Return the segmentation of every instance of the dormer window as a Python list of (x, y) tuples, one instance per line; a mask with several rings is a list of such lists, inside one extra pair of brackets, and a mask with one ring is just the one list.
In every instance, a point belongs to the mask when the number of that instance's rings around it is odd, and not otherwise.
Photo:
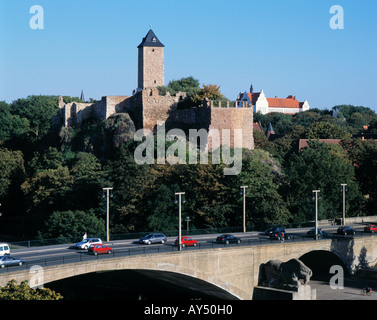
[(152, 42), (155, 42), (153, 43), (157, 42), (156, 38), (154, 36), (152, 39)]

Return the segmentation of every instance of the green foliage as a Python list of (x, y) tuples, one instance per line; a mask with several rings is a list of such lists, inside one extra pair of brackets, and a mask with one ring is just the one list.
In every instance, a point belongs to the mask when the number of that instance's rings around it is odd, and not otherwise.
[(309, 130), (308, 135), (308, 139), (341, 139), (350, 138), (351, 134), (345, 128), (338, 125), (327, 122), (315, 122)]
[(29, 129), (27, 133), (28, 137), (31, 141), (39, 140), (43, 138), (49, 131), (51, 127), (52, 117), (56, 115), (58, 110), (57, 97), (51, 96), (30, 96), (25, 99), (24, 98), (13, 101), (10, 106), (10, 111), (13, 115), (17, 115), (22, 119), (27, 119), (29, 123)]
[(290, 184), (288, 196), (288, 202), (292, 213), (301, 221), (313, 220), (314, 204), (311, 198), (313, 190), (321, 190), (322, 199), (320, 200), (319, 217), (323, 219), (339, 217), (342, 195), (340, 191), (340, 185), (345, 182), (348, 186), (347, 198), (348, 216), (364, 215), (363, 211), (364, 199), (355, 180), (355, 172), (351, 162), (344, 157), (340, 157), (337, 153), (333, 151), (331, 146), (315, 141), (311, 141), (308, 148), (299, 153), (292, 155), (286, 167), (286, 173), (290, 180)]
[(85, 233), (95, 236), (105, 235), (105, 223), (103, 219), (98, 218), (94, 211), (94, 210), (83, 211), (77, 210), (73, 211), (69, 210), (67, 211), (55, 211), (46, 221), (44, 230), (47, 230), (44, 232), (42, 232), (41, 237), (45, 239), (48, 238), (71, 237), (76, 237)]
[(191, 77), (186, 77), (182, 78), (179, 80), (174, 80), (170, 81), (166, 87), (158, 87), (159, 91), (161, 95), (165, 95), (168, 91), (172, 96), (177, 94), (178, 92), (182, 92), (186, 93), (189, 98), (192, 98), (200, 89), (199, 82), (200, 81), (190, 76)]
[(60, 300), (64, 298), (61, 295), (52, 290), (45, 288), (40, 289), (38, 288), (34, 289), (30, 288), (27, 281), (22, 281), (18, 286), (15, 280), (11, 280), (5, 287), (0, 287), (0, 300)]
[(27, 179), (21, 186), (21, 190), (25, 193), (27, 205), (29, 213), (38, 211), (40, 213), (48, 211), (48, 208), (55, 206), (55, 208), (64, 206), (64, 195), (71, 189), (73, 182), (73, 177), (70, 175), (68, 167), (64, 166), (60, 166), (56, 169), (49, 169), (39, 172), (33, 177)]
[(4, 148), (0, 148), (0, 198), (6, 196), (12, 183), (20, 183), (24, 179), (25, 173), (23, 154), (19, 151), (12, 151)]
[(12, 114), (10, 105), (4, 102), (0, 102), (0, 141), (4, 141), (8, 140), (13, 137), (19, 137), (26, 133), (29, 127), (29, 121), (25, 118), (21, 118), (20, 116)]

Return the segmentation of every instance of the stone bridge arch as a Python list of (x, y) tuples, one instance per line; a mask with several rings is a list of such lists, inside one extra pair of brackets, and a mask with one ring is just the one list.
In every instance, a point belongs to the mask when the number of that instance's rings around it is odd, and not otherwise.
[(339, 265), (343, 268), (345, 277), (350, 275), (350, 271), (343, 259), (336, 254), (332, 251), (328, 250), (312, 250), (297, 258), (302, 261), (305, 265), (311, 269), (313, 273), (312, 280), (322, 279), (326, 279), (331, 276), (330, 271), (331, 267), (335, 265)]
[[(254, 287), (258, 285), (258, 281), (260, 265), (269, 261), (278, 259), (284, 262), (294, 258), (298, 259), (312, 257), (317, 254), (331, 255), (336, 263), (342, 262), (351, 274), (360, 268), (368, 266), (375, 266), (377, 262), (377, 236), (364, 236), (355, 238), (330, 239), (315, 241), (292, 242), (247, 246), (240, 246), (201, 250), (190, 250), (179, 252), (174, 252), (133, 256), (107, 258), (94, 261), (79, 262), (48, 267), (43, 267), (43, 279), (46, 283), (87, 273), (120, 270), (154, 270), (160, 272), (168, 272), (197, 279), (218, 287), (237, 298), (247, 300), (252, 299)], [(19, 282), (26, 280), (30, 282), (35, 275), (28, 270), (0, 273), (0, 286), (5, 286), (9, 280), (13, 279)]]
[(47, 283), (45, 286), (60, 293), (65, 298), (69, 300), (82, 299), (82, 297), (88, 297), (88, 299), (122, 299), (136, 300), (140, 299), (155, 300), (190, 300), (194, 299), (205, 300), (240, 300), (227, 291), (213, 284), (191, 276), (175, 272), (141, 269), (136, 270), (132, 269), (125, 269), (102, 272), (87, 273)]

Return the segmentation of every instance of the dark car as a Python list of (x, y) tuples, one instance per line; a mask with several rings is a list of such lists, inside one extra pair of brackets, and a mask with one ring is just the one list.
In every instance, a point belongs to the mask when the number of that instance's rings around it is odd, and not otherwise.
[(292, 239), (290, 238), (292, 237), (289, 233), (288, 235), (285, 231), (281, 231), (279, 232), (274, 232), (270, 234), (270, 239), (280, 239), (282, 232), (284, 236), (285, 241), (286, 240)]
[(8, 256), (4, 256), (0, 257), (0, 267), (2, 268), (12, 266), (20, 266), (24, 264), (26, 262), (22, 259), (10, 256), (6, 255)]
[(162, 244), (166, 242), (167, 240), (167, 238), (165, 234), (159, 233), (151, 233), (153, 234), (149, 234), (143, 238), (139, 239), (139, 242), (144, 244), (148, 244), (149, 245), (155, 243), (160, 243)]
[(227, 244), (232, 243), (238, 243), (238, 245), (241, 241), (241, 239), (234, 236), (234, 235), (225, 234), (218, 237), (217, 236), (216, 242)]
[(377, 225), (369, 225), (365, 227), (364, 226), (364, 230), (365, 232), (369, 232), (373, 233), (377, 231)]
[(344, 235), (354, 235), (355, 233), (355, 232), (351, 227), (347, 226), (342, 226), (344, 227), (339, 227), (337, 230), (337, 234)]
[[(328, 236), (328, 234), (320, 228), (318, 228), (317, 231), (318, 238), (323, 238)], [(307, 233), (307, 236), (311, 237), (315, 237), (315, 228), (310, 229)]]
[(273, 227), (269, 229), (268, 228), (265, 232), (265, 235), (271, 236), (272, 234), (279, 233), (283, 232), (285, 235), (285, 228), (283, 227)]

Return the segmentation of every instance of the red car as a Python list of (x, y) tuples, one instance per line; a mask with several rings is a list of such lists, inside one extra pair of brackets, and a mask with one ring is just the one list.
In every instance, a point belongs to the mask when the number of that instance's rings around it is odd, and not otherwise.
[[(197, 246), (198, 242), (197, 241), (192, 239), (192, 238), (185, 236), (187, 237), (182, 237), (181, 243), (182, 245), (182, 247), (189, 246)], [(175, 241), (175, 245), (178, 245), (178, 237)]]
[(103, 244), (93, 244), (95, 245), (90, 245), (89, 249), (88, 247), (88, 252), (91, 253), (93, 253), (95, 255), (104, 253), (111, 254), (112, 252), (112, 248)]
[(370, 232), (372, 233), (377, 232), (377, 225), (369, 225), (365, 227), (364, 226), (364, 231), (366, 232)]

